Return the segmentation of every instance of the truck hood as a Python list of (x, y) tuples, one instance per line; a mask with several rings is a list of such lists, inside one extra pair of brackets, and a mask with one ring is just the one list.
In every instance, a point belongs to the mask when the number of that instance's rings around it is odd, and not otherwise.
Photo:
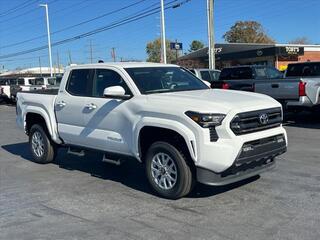
[(192, 111), (214, 113), (221, 113), (226, 114), (231, 111), (241, 112), (262, 109), (277, 107), (282, 106), (277, 101), (266, 95), (249, 92), (217, 89), (210, 89), (206, 90), (184, 91), (178, 92), (153, 94), (147, 95), (148, 102), (153, 108), (157, 107), (164, 112), (171, 109), (185, 111)]

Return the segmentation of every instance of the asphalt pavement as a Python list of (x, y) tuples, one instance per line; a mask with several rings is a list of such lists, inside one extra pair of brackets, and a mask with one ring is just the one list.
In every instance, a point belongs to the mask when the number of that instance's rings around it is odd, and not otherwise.
[(210, 187), (198, 184), (191, 195), (176, 201), (162, 199), (153, 194), (146, 181), (143, 167), (137, 162), (127, 161), (121, 167), (101, 162), (101, 155), (90, 153), (84, 157), (78, 157), (66, 154), (65, 150), (60, 151), (54, 163), (45, 165), (33, 163), (28, 147), (26, 135), (15, 125), (15, 110), (14, 106), (0, 105), (0, 239), (8, 240), (67, 239), (144, 239), (148, 240), (155, 239), (214, 239), (259, 240), (257, 239), (320, 240), (320, 117), (305, 113), (289, 117), (285, 127), (289, 137), (289, 145), (288, 152), (277, 159), (277, 168), (258, 177), (223, 187)]

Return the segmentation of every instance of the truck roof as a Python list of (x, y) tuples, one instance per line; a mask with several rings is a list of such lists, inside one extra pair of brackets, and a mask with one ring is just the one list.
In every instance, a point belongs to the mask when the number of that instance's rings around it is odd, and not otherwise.
[(290, 63), (287, 65), (292, 65), (307, 64), (319, 64), (320, 62), (320, 61), (306, 61), (304, 62), (298, 62)]
[(223, 68), (225, 69), (240, 68), (248, 67), (250, 68), (261, 67), (267, 67), (269, 66), (261, 65), (239, 65), (237, 66), (231, 66)]
[(222, 72), (218, 69), (214, 69), (202, 68), (194, 68), (192, 69), (191, 67), (191, 70), (205, 71), (211, 71)]
[(102, 63), (86, 64), (76, 65), (70, 66), (70, 69), (85, 68), (95, 68), (104, 67), (131, 68), (150, 67), (179, 67), (179, 66), (171, 64), (154, 63), (146, 62), (105, 62), (107, 63)]

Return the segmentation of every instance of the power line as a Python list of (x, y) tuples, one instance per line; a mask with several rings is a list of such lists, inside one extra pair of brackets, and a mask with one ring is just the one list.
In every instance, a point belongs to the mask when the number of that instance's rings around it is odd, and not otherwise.
[[(50, 11), (50, 15), (53, 16), (59, 15), (59, 14), (69, 10), (71, 9), (73, 12), (74, 13), (77, 8), (78, 12), (80, 10), (88, 6), (86, 5), (82, 7), (78, 8), (80, 6), (84, 3), (88, 3), (88, 0), (82, 0), (84, 1), (77, 2), (67, 6), (62, 9), (58, 9), (53, 11)], [(28, 23), (33, 23), (35, 22), (41, 18), (43, 17), (36, 17), (26, 21), (20, 22), (20, 23), (9, 26), (1, 29), (2, 31), (13, 30), (16, 32), (19, 29), (21, 29), (21, 27), (26, 28), (23, 26), (30, 24)], [(93, 4), (91, 3), (93, 2), (100, 1), (102, 0), (91, 0), (89, 5)], [(9, 34), (9, 36), (13, 35), (14, 34)], [(33, 24), (33, 28), (35, 25)], [(18, 28), (15, 27), (19, 26), (18, 27)], [(5, 35), (8, 36), (8, 34)], [(39, 25), (38, 23), (37, 25)]]
[[(62, 40), (56, 42), (52, 44), (52, 46), (56, 46), (60, 45), (77, 40), (93, 35), (124, 25), (129, 23), (134, 22), (152, 15), (156, 14), (160, 12), (160, 6), (144, 12), (131, 17), (128, 17), (124, 19), (102, 27), (92, 30), (88, 32), (84, 33)], [(0, 59), (10, 58), (13, 57), (39, 51), (44, 49), (47, 48), (47, 44), (43, 46), (39, 47), (22, 51), (14, 53), (4, 55), (0, 56)], [(180, 2), (181, 6), (186, 3), (190, 1), (191, 0), (185, 0)], [(165, 7), (166, 10), (170, 8), (172, 8), (177, 5), (173, 5)], [(177, 1), (178, 0), (174, 0), (169, 3), (166, 4), (168, 4), (172, 3)]]
[[(80, 22), (80, 23), (69, 26), (53, 32), (50, 34), (52, 35), (68, 30), (85, 24), (99, 19), (105, 17), (119, 12), (123, 10), (127, 9), (131, 7), (139, 4), (147, 0), (139, 0), (139, 1), (132, 4), (127, 5), (123, 7), (117, 9), (106, 13), (90, 19)], [(46, 34), (39, 36), (35, 37), (19, 42), (1, 46), (1, 49), (7, 48), (20, 45), (26, 43), (39, 39), (41, 39), (47, 36)]]
[[(3, 23), (10, 21), (10, 20), (15, 19), (15, 20), (20, 17), (22, 17), (31, 13), (37, 10), (38, 8), (39, 10), (39, 7), (35, 7), (37, 8), (29, 9), (29, 10), (22, 13), (18, 15), (14, 16), (11, 17), (2, 21), (0, 21), (0, 24)], [(60, 0), (53, 0), (47, 3), (50, 4), (51, 4)], [(33, 4), (39, 1), (40, 0), (37, 0), (33, 2)]]
[[(24, 2), (23, 3), (16, 6), (1, 13), (0, 12), (0, 17), (1, 17), (11, 14), (32, 4), (37, 1), (39, 0), (33, 1), (34, 0), (29, 0)], [(32, 3), (29, 3), (30, 2)]]
[(41, 55), (37, 56), (27, 57), (20, 58), (8, 59), (4, 61), (0, 61), (1, 62), (8, 62), (21, 61), (33, 59), (38, 59), (40, 57), (47, 57), (47, 55)]

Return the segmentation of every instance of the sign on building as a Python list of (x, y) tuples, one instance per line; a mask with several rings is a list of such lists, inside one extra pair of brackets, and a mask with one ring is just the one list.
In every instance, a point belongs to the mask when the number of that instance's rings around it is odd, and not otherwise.
[(170, 49), (173, 50), (183, 50), (183, 46), (182, 43), (175, 42), (171, 42), (170, 45)]

